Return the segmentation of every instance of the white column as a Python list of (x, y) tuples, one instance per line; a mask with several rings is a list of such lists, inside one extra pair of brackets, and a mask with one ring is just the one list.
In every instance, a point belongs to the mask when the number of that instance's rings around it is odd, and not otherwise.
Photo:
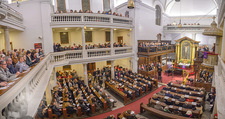
[(114, 79), (115, 77), (114, 62), (114, 60), (112, 60), (111, 63), (111, 79)]
[(196, 33), (192, 33), (192, 39), (195, 40), (196, 40)]
[[(224, 62), (225, 60), (225, 52), (222, 51), (225, 51), (225, 26), (224, 26), (223, 30), (223, 34), (222, 45), (221, 52), (222, 50), (221, 55), (221, 57)], [(224, 23), (225, 25), (225, 20), (224, 19)]]
[(113, 47), (113, 37), (114, 33), (113, 28), (111, 28), (110, 37), (110, 42), (111, 46), (110, 44), (111, 51), (111, 55), (114, 55), (115, 53), (115, 51)]
[(133, 72), (137, 72), (138, 66), (137, 67), (138, 63), (138, 59), (140, 58), (134, 56), (133, 58), (132, 56), (132, 66), (133, 64), (132, 69)]
[(82, 48), (83, 58), (86, 58), (87, 56), (86, 50), (85, 47), (85, 31), (83, 26), (82, 29)]
[(55, 68), (54, 66), (53, 71), (53, 78), (54, 82), (53, 80), (54, 84), (53, 82), (53, 87), (56, 86), (57, 82), (56, 84), (57, 80)]
[(51, 103), (52, 99), (51, 91), (51, 87), (50, 82), (49, 82), (46, 89), (46, 100), (48, 105)]
[(7, 51), (11, 50), (10, 44), (9, 33), (8, 27), (5, 27), (4, 30), (5, 44), (5, 51)]
[(88, 81), (87, 70), (87, 64), (83, 64), (84, 74), (84, 84), (87, 85), (88, 85)]

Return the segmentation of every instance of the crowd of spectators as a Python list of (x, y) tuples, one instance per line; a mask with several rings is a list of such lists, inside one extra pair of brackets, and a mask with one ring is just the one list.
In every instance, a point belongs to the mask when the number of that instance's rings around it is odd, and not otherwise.
[[(202, 98), (204, 97), (204, 94), (200, 89), (198, 95), (190, 92), (186, 92), (178, 91), (184, 89), (184, 88), (182, 86), (178, 88), (172, 87), (169, 86), (173, 85), (169, 83), (166, 87), (165, 87), (159, 92), (153, 95), (152, 99), (160, 102), (164, 102), (167, 106), (163, 107), (162, 105), (158, 104), (152, 105), (154, 108), (165, 112), (171, 113), (176, 115), (183, 116), (191, 118), (195, 118), (194, 117), (192, 113), (193, 111), (198, 110), (200, 111), (200, 115), (202, 115), (203, 111), (203, 102)], [(172, 105), (173, 107), (173, 105), (179, 107), (187, 109), (186, 113), (182, 112), (178, 109), (172, 110), (168, 108)], [(190, 99), (186, 97), (185, 96), (185, 95), (201, 97), (196, 100), (194, 99)], [(187, 90), (191, 89), (188, 85), (185, 89)], [(166, 98), (160, 98), (160, 96), (164, 96)], [(195, 103), (197, 104), (195, 105), (192, 104)], [(174, 92), (175, 93), (170, 93), (170, 92)], [(193, 102), (193, 103), (191, 103), (189, 102)], [(182, 94), (181, 96), (179, 95)]]
[(42, 49), (33, 49), (29, 50), (19, 49), (20, 50), (14, 49), (13, 51), (9, 51), (5, 52), (5, 50), (0, 51), (0, 86), (7, 86), (8, 82), (14, 79), (16, 79), (16, 77), (19, 77), (21, 73), (23, 73), (28, 70), (31, 68), (28, 68), (34, 65), (39, 62), (39, 61), (43, 59), (44, 55), (44, 53)]
[(162, 66), (161, 63), (153, 64), (155, 63), (150, 63), (148, 64), (143, 64), (139, 65), (139, 70), (146, 71), (151, 71), (155, 69), (156, 66), (158, 70), (159, 67), (161, 67), (166, 64), (162, 63)]
[[(82, 11), (83, 10), (76, 11), (78, 10), (72, 10), (72, 9), (69, 11), (56, 11), (55, 14), (66, 13), (94, 13), (90, 10)], [(123, 17), (121, 16), (123, 15), (115, 12), (111, 12), (111, 10), (107, 12), (103, 11), (104, 12), (98, 11), (97, 14), (104, 14), (118, 16)], [(124, 16), (127, 17), (129, 16)]]
[[(82, 47), (79, 43), (78, 45), (74, 44), (71, 46), (72, 45), (62, 47), (60, 43), (54, 43), (53, 46), (54, 52), (57, 52), (71, 50), (82, 50)], [(94, 45), (89, 44), (85, 46), (86, 49), (90, 49), (105, 48), (110, 48), (111, 44), (110, 43), (106, 43), (102, 44), (98, 43), (100, 44), (92, 44)], [(115, 42), (113, 45), (113, 47), (127, 47), (126, 43), (120, 44)]]
[(206, 71), (208, 70), (206, 69), (202, 70), (201, 68), (200, 71), (199, 76), (200, 78), (196, 80), (199, 82), (205, 82), (212, 83), (213, 77), (213, 72)]
[(213, 111), (214, 106), (216, 95), (215, 87), (214, 89), (213, 87), (210, 93), (208, 93), (208, 97), (207, 100), (210, 104), (211, 109), (210, 110), (211, 114)]
[[(95, 111), (98, 112), (103, 108), (103, 102), (101, 102), (101, 101), (90, 87), (84, 84), (83, 80), (78, 76), (76, 71), (74, 70), (72, 71), (58, 71), (56, 72), (57, 80), (57, 84), (53, 89), (52, 93), (53, 97), (52, 101), (49, 107), (50, 108), (52, 109), (52, 113), (57, 115), (59, 117), (63, 114), (62, 110), (64, 106), (67, 110), (67, 114), (72, 114), (77, 113), (78, 107), (81, 107), (81, 111), (89, 116), (90, 116), (91, 112), (91, 104), (93, 105), (94, 103), (95, 107)], [(110, 96), (99, 86), (94, 86), (95, 89), (102, 97), (107, 103), (107, 106), (111, 108), (115, 103), (117, 102), (110, 98)]]

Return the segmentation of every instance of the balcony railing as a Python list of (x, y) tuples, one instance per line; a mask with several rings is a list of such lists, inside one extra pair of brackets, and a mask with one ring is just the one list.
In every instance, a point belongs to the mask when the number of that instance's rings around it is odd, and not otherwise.
[(23, 18), (22, 14), (18, 12), (12, 8), (7, 5), (3, 3), (1, 3), (0, 6), (0, 13), (1, 17), (0, 19), (4, 19), (1, 21), (5, 22), (1, 25), (5, 26), (9, 26), (16, 29), (20, 30), (24, 30), (25, 28), (23, 24)]
[[(29, 115), (33, 117), (34, 117), (41, 100), (46, 88), (52, 72), (53, 71), (53, 67), (60, 65), (60, 66), (64, 65), (68, 65), (68, 60), (70, 65), (71, 64), (84, 63), (89, 63), (94, 61), (98, 61), (113, 60), (124, 58), (133, 57), (134, 55), (132, 52), (132, 48), (130, 47), (124, 47), (120, 48), (115, 48), (112, 50), (109, 48), (93, 49), (85, 50), (84, 55), (82, 50), (75, 50), (60, 52), (50, 53), (39, 63), (28, 72), (24, 74), (18, 79), (14, 81), (10, 81), (14, 83), (5, 89), (0, 89), (0, 111), (2, 112), (3, 108), (4, 109), (8, 112), (5, 113), (15, 112), (14, 111), (18, 112), (22, 115), (20, 116)], [(0, 114), (0, 118), (2, 118), (2, 114), (1, 112)]]
[(87, 25), (89, 24), (94, 25), (92, 24), (99, 25), (121, 25), (129, 27), (131, 27), (133, 23), (132, 24), (132, 19), (130, 18), (123, 17), (111, 15), (102, 14), (90, 13), (60, 13), (58, 14), (51, 14), (51, 25), (72, 24), (71, 23), (74, 25), (83, 24)]
[(138, 54), (147, 55), (152, 55), (160, 53), (170, 52), (174, 52), (175, 48), (175, 46), (174, 45), (170, 45), (168, 46), (160, 46), (146, 47), (138, 47)]

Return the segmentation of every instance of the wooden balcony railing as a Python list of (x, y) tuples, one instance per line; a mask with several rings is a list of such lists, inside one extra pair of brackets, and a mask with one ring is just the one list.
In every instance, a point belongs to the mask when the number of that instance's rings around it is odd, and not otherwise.
[(167, 46), (159, 46), (145, 47), (138, 47), (138, 54), (147, 55), (152, 55), (160, 53), (170, 52), (174, 52), (175, 48), (175, 45), (171, 45)]

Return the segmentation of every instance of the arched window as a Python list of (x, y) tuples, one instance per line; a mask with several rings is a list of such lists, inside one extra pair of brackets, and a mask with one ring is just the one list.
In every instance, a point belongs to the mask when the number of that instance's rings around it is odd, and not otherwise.
[(159, 25), (160, 27), (161, 23), (161, 16), (162, 12), (161, 14), (161, 9), (159, 5), (156, 5), (155, 10), (156, 8), (156, 16), (155, 14), (156, 18), (156, 23), (155, 21), (156, 25)]
[(65, 12), (66, 11), (66, 7), (65, 0), (57, 0), (57, 9), (60, 13), (60, 11)]
[(82, 8), (83, 12), (86, 12), (88, 9), (90, 12), (90, 0), (82, 0)]
[(103, 7), (105, 12), (109, 12), (110, 10), (110, 0), (103, 0)]

